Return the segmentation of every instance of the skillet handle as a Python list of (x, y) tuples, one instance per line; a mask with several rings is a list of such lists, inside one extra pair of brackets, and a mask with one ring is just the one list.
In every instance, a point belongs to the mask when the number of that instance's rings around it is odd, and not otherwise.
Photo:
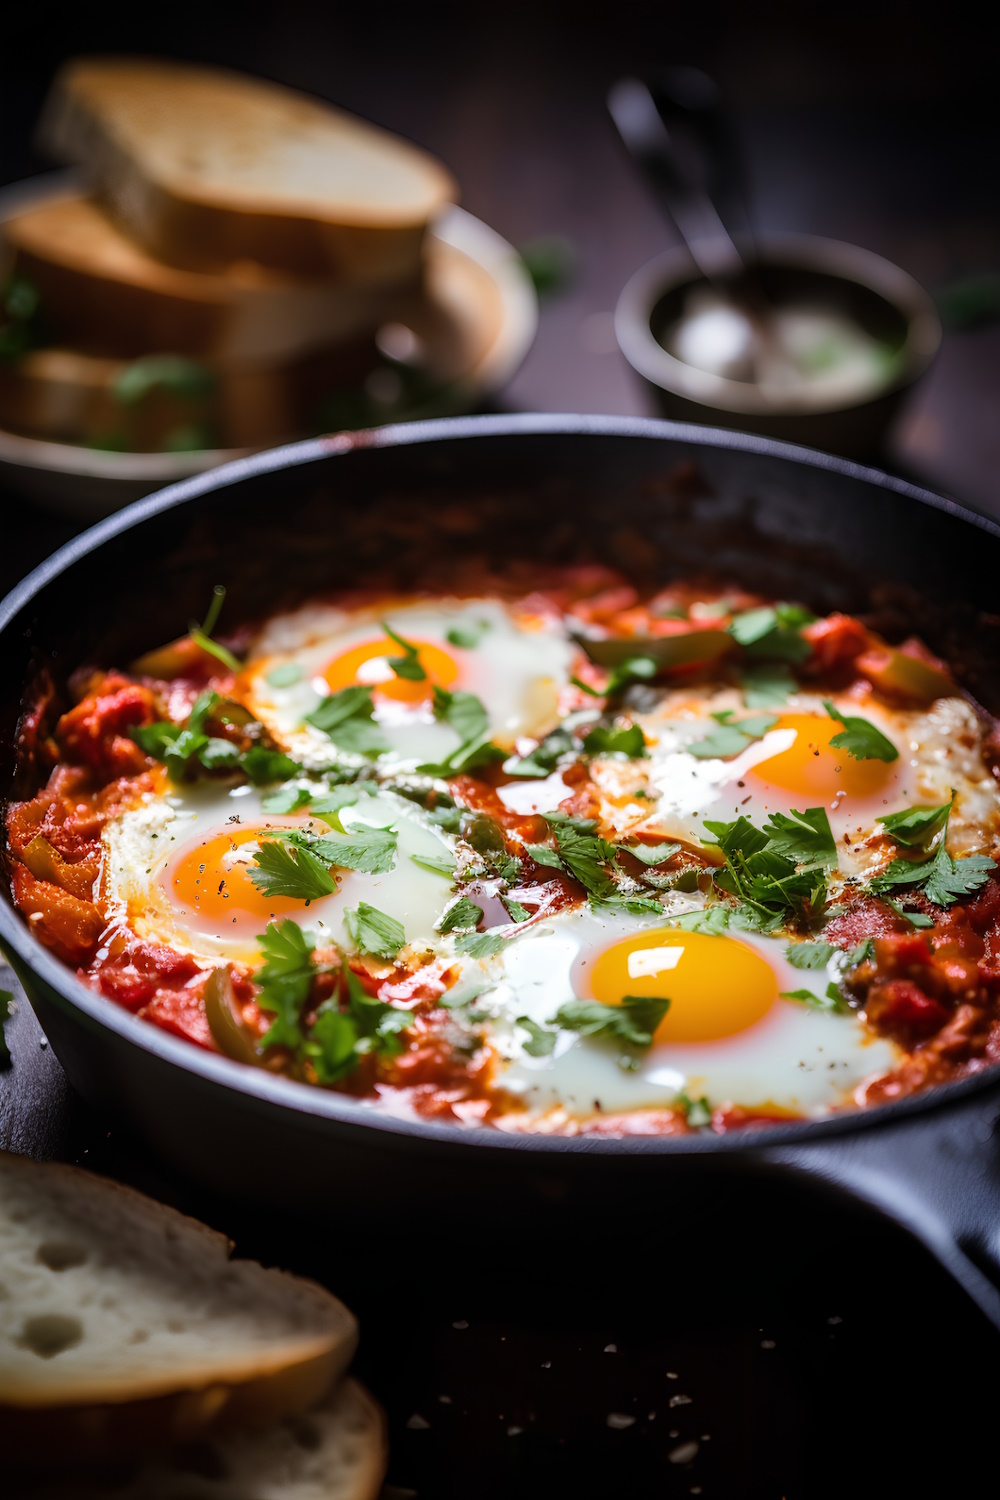
[(856, 1131), (787, 1147), (765, 1148), (761, 1155), (771, 1166), (806, 1174), (873, 1207), (912, 1233), (963, 1288), (992, 1324), (1000, 1331), (1000, 1083), (955, 1102), (882, 1123), (876, 1120)]

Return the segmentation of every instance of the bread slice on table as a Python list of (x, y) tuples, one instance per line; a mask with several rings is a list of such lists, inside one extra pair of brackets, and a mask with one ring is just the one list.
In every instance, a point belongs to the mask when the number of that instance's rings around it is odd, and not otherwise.
[(375, 330), (386, 315), (385, 295), (380, 287), (348, 285), (324, 279), (299, 277), (246, 260), (236, 262), (220, 274), (175, 269), (153, 258), (118, 228), (100, 206), (81, 193), (72, 191), (25, 209), (5, 222), (0, 232), (13, 256), (14, 270), (37, 288), (47, 325), (56, 342), (78, 350), (129, 358), (162, 349), (226, 364), (280, 362)]
[(136, 1192), (82, 1170), (3, 1153), (0, 1157), (0, 1448), (5, 1464), (102, 1458), (249, 1429), (255, 1430), (319, 1403), (348, 1366), (357, 1344), (355, 1317), (338, 1300), (314, 1283), (247, 1261), (230, 1259), (231, 1245), (222, 1235)]
[(38, 1473), (15, 1481), (8, 1500), (377, 1500), (387, 1461), (384, 1413), (364, 1387), (349, 1378), (320, 1406), (260, 1431), (175, 1449), (142, 1459), (116, 1463), (104, 1471), (47, 1477)]
[(149, 59), (95, 57), (71, 60), (56, 77), (41, 120), (40, 144), (57, 158), (80, 164), (119, 225), (155, 256), (175, 266), (215, 269), (248, 259), (303, 275), (326, 275), (348, 282), (386, 283), (407, 280), (418, 274), (424, 230), (438, 211), (456, 195), (453, 179), (435, 159), (407, 142), (316, 100), (267, 82), (228, 72)]
[(175, 355), (150, 355), (132, 362), (61, 348), (35, 349), (0, 365), (0, 428), (31, 437), (124, 452), (186, 451), (218, 448), (257, 449), (285, 441), (314, 427), (324, 396), (362, 380), (375, 359), (374, 342), (363, 338), (329, 351), (318, 351), (288, 365), (213, 367)]

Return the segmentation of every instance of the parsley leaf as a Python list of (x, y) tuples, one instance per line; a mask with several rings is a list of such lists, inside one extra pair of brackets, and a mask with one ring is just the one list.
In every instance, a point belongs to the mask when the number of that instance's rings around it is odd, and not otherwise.
[(516, 758), (505, 767), (507, 774), (518, 777), (543, 778), (551, 774), (562, 755), (575, 751), (576, 745), (571, 733), (560, 727), (548, 735), (526, 756)]
[[(713, 873), (714, 885), (741, 901), (740, 921), (747, 928), (766, 931), (793, 913), (812, 918), (822, 910), (826, 900), (826, 886), (822, 870), (827, 862), (823, 847), (829, 831), (824, 810), (812, 809), (799, 816), (800, 825), (778, 814), (764, 831), (756, 828), (743, 816), (729, 823), (706, 820), (705, 828), (714, 835), (726, 857), (726, 867)], [(800, 871), (801, 853), (807, 853), (809, 863)], [(782, 849), (794, 851), (787, 855)]]
[(551, 1055), (555, 1045), (558, 1035), (557, 1031), (547, 1029), (527, 1016), (518, 1016), (515, 1023), (529, 1032), (529, 1038), (522, 1046), (522, 1050), (530, 1056), (535, 1057), (542, 1057)]
[(936, 905), (948, 907), (961, 897), (980, 889), (996, 866), (993, 860), (984, 856), (969, 856), (955, 861), (946, 851), (947, 819), (934, 857), (923, 862), (896, 857), (884, 871), (870, 882), (869, 888), (874, 894), (885, 895), (898, 887), (922, 886), (925, 896)]
[(654, 658), (643, 656), (629, 657), (613, 668), (605, 688), (604, 696), (609, 697), (616, 696), (626, 687), (634, 683), (651, 681), (659, 672), (659, 665)]
[(190, 638), (203, 650), (217, 659), (232, 672), (239, 672), (242, 668), (242, 664), (227, 648), (214, 641), (211, 636), (219, 617), (226, 595), (226, 588), (221, 585), (216, 585), (213, 590), (213, 596), (204, 623), (199, 626), (197, 622), (192, 622), (189, 627)]
[(483, 909), (468, 898), (463, 896), (448, 907), (436, 925), (438, 932), (443, 935), (458, 929), (475, 929), (483, 916)]
[(409, 855), (412, 861), (422, 867), (451, 879), (454, 875), (456, 867), (455, 857), (444, 850), (440, 857), (433, 856)]
[(389, 639), (402, 648), (405, 654), (401, 657), (389, 657), (385, 660), (398, 678), (413, 681), (426, 681), (427, 673), (419, 661), (418, 648), (395, 632), (390, 627), (385, 621), (381, 621), (381, 627)]
[(370, 996), (346, 962), (341, 968), (348, 998), (348, 1011), (341, 1011), (336, 1001), (331, 999), (320, 1007), (306, 1048), (312, 1058), (320, 1083), (330, 1083), (352, 1071), (365, 1054), (373, 1052), (391, 1055), (399, 1051), (401, 1046), (398, 1033), (411, 1024), (410, 1013)]
[(833, 736), (829, 741), (830, 747), (846, 750), (851, 757), (858, 760), (875, 759), (889, 763), (899, 757), (899, 752), (894, 744), (871, 722), (859, 717), (843, 715), (832, 702), (824, 699), (824, 708), (830, 718), (844, 725), (844, 731)]
[(662, 917), (663, 909), (661, 902), (654, 897), (648, 896), (626, 896), (616, 894), (602, 897), (592, 897), (590, 903), (595, 910), (606, 911), (624, 911), (632, 915), (641, 916), (650, 915)]
[(242, 771), (257, 784), (284, 779), (302, 770), (299, 765), (281, 752), (254, 746), (242, 753), (233, 741), (208, 734), (206, 727), (223, 701), (216, 692), (208, 690), (198, 696), (185, 723), (179, 724), (168, 720), (131, 728), (131, 737), (148, 754), (164, 763), (172, 780), (178, 783), (195, 778), (200, 771)]
[(639, 725), (633, 724), (626, 727), (607, 727), (599, 725), (590, 730), (583, 740), (583, 750), (590, 755), (618, 753), (634, 758), (648, 757), (643, 732)]
[(745, 704), (748, 709), (763, 709), (784, 705), (790, 695), (797, 691), (798, 684), (788, 668), (781, 663), (764, 662), (756, 665), (748, 666), (741, 671), (740, 678)]
[(561, 870), (563, 866), (559, 855), (555, 850), (543, 845), (535, 845), (525, 845), (525, 851), (536, 864)]
[(279, 689), (296, 684), (302, 679), (303, 674), (301, 666), (293, 662), (277, 665), (265, 675), (265, 681), (271, 686)]
[(309, 903), (313, 900), (335, 893), (337, 886), (328, 869), (310, 849), (274, 839), (264, 839), (254, 856), (255, 868), (248, 868), (249, 877), (255, 886), (269, 897), (283, 896)]
[(262, 811), (269, 814), (285, 814), (299, 810), (310, 801), (310, 789), (292, 783), (288, 783), (261, 800)]
[(257, 938), (266, 963), (252, 976), (260, 991), (256, 1000), (261, 1009), (275, 1015), (270, 1028), (261, 1039), (260, 1046), (284, 1045), (297, 1051), (303, 1041), (300, 1019), (302, 1010), (309, 996), (316, 970), (313, 965), (314, 946), (302, 928), (289, 917), (281, 921), (269, 923), (264, 933)]
[(362, 824), (353, 824), (345, 834), (332, 833), (316, 838), (291, 831), (274, 830), (275, 835), (292, 836), (294, 843), (305, 841), (308, 847), (329, 864), (369, 874), (384, 874), (393, 869), (399, 834), (392, 828), (377, 828)]
[(487, 730), (489, 721), (487, 712), (482, 702), (475, 694), (460, 690), (452, 692), (435, 685), (433, 691), (433, 709), (436, 718), (449, 724), (459, 736), (463, 743), (477, 739)]
[(805, 970), (816, 970), (825, 968), (838, 951), (834, 946), (820, 942), (802, 942), (788, 945), (785, 950), (785, 958), (795, 968)]
[(451, 644), (461, 649), (474, 650), (480, 643), (484, 635), (489, 631), (491, 627), (488, 621), (481, 620), (472, 624), (459, 625), (449, 628), (446, 633), (446, 640)]
[(714, 904), (706, 907), (684, 913), (670, 918), (670, 925), (686, 930), (717, 935), (725, 931), (729, 927), (730, 911), (722, 904)]
[(504, 907), (513, 922), (520, 924), (530, 919), (531, 912), (520, 903), (507, 896), (502, 896), (501, 900)]
[(886, 897), (886, 904), (899, 916), (908, 922), (913, 928), (922, 929), (932, 927), (934, 923), (932, 918), (922, 913), (904, 908), (899, 901)]
[(791, 817), (779, 812), (772, 814), (763, 829), (769, 837), (769, 849), (794, 861), (808, 870), (837, 868), (836, 845), (825, 809), (817, 806), (801, 813), (792, 808)]
[(591, 821), (572, 819), (563, 814), (548, 814), (546, 820), (554, 829), (559, 855), (564, 867), (591, 895), (601, 897), (615, 894), (614, 880), (600, 867), (615, 858), (617, 852), (614, 845), (603, 839), (594, 836), (592, 831), (597, 825)]
[(360, 950), (388, 960), (395, 958), (405, 942), (405, 930), (400, 922), (361, 900), (356, 908), (344, 910), (344, 920), (351, 938)]
[(260, 785), (266, 785), (281, 781), (300, 773), (302, 768), (298, 763), (280, 751), (268, 749), (262, 746), (254, 745), (240, 756), (239, 765), (253, 783)]
[(932, 836), (947, 825), (953, 803), (953, 797), (948, 803), (933, 807), (913, 807), (897, 813), (884, 815), (879, 820), (885, 829), (897, 843), (905, 847), (924, 847)]
[(675, 1107), (681, 1108), (685, 1113), (688, 1125), (694, 1128), (700, 1128), (710, 1125), (712, 1120), (712, 1109), (708, 1099), (703, 1095), (693, 1101), (684, 1090), (675, 1099)]
[(752, 742), (763, 737), (777, 722), (777, 717), (760, 715), (732, 722), (733, 710), (725, 710), (711, 715), (718, 721), (719, 727), (687, 747), (689, 753), (697, 758), (728, 758), (739, 754)]
[(458, 938), (456, 944), (457, 951), (472, 958), (487, 958), (495, 956), (503, 947), (508, 939), (504, 932), (490, 931), (482, 934), (470, 933)]
[(638, 860), (645, 866), (656, 866), (667, 861), (680, 850), (681, 844), (676, 843), (662, 843), (651, 845), (639, 843), (632, 845), (621, 845), (622, 850)]
[(800, 633), (801, 627), (813, 622), (815, 616), (801, 607), (785, 604), (773, 606), (756, 608), (735, 615), (728, 628), (729, 632), (751, 658), (792, 663), (803, 661), (811, 654), (812, 648)]
[(564, 1029), (573, 1030), (587, 1037), (601, 1036), (621, 1041), (640, 1048), (651, 1046), (655, 1031), (670, 1007), (670, 999), (663, 997), (647, 997), (625, 995), (619, 1007), (594, 1000), (576, 999), (562, 1005), (555, 1016), (555, 1023)]
[(374, 721), (372, 690), (369, 686), (351, 685), (325, 698), (304, 720), (325, 734), (343, 751), (364, 755), (378, 755), (389, 748), (380, 728)]
[(836, 985), (832, 983), (827, 986), (824, 996), (817, 996), (814, 992), (804, 989), (788, 992), (781, 992), (781, 997), (805, 1003), (817, 1009), (830, 1012), (847, 1013), (850, 1009)]

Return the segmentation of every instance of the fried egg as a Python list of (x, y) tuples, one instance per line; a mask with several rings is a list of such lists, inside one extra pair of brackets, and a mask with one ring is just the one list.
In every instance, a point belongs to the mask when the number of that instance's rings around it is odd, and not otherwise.
[[(374, 715), (391, 749), (379, 762), (388, 774), (443, 759), (461, 743), (455, 730), (433, 715), (433, 690), (472, 692), (487, 709), (491, 736), (497, 744), (510, 750), (521, 736), (543, 737), (557, 722), (558, 696), (572, 669), (574, 648), (564, 634), (540, 617), (517, 614), (495, 598), (408, 603), (388, 600), (382, 605), (351, 612), (317, 604), (272, 620), (256, 643), (239, 688), (245, 703), (303, 765), (319, 766), (330, 760), (331, 740), (304, 720), (326, 696), (353, 686), (371, 687)], [(424, 675), (419, 681), (397, 675), (389, 661), (401, 656), (402, 647), (384, 632), (386, 625), (413, 648)]]
[(111, 820), (105, 832), (104, 892), (114, 920), (126, 920), (139, 937), (161, 942), (209, 961), (253, 961), (258, 955), (257, 937), (269, 922), (290, 918), (313, 933), (317, 941), (353, 950), (343, 913), (363, 901), (402, 923), (408, 945), (434, 939), (434, 926), (452, 898), (450, 879), (417, 860), (448, 861), (451, 853), (446, 837), (424, 820), (417, 805), (389, 791), (364, 796), (338, 814), (345, 831), (365, 827), (393, 827), (399, 836), (393, 869), (376, 875), (336, 868), (337, 893), (310, 902), (262, 893), (250, 878), (254, 853), (270, 832), (293, 826), (328, 834), (329, 826), (307, 816), (266, 815), (256, 788), (246, 785), (226, 789), (207, 787), (179, 788), (167, 795), (148, 795), (143, 803)]
[[(782, 942), (755, 934), (709, 934), (665, 926), (659, 919), (635, 920), (581, 909), (546, 923), (507, 944), (496, 959), (482, 961), (483, 971), (493, 971), (494, 988), (475, 1001), (491, 1015), (495, 1041), (504, 1061), (497, 1082), (518, 1097), (527, 1111), (541, 1113), (557, 1109), (574, 1116), (672, 1105), (679, 1095), (818, 1116), (842, 1104), (861, 1083), (893, 1066), (897, 1052), (892, 1043), (868, 1033), (859, 1018), (782, 996), (808, 988), (821, 997), (834, 973), (798, 971), (788, 963)], [(612, 1041), (559, 1029), (550, 1056), (531, 1056), (525, 1049), (532, 1035), (519, 1018), (550, 1027), (561, 1005), (574, 999), (591, 999), (616, 1007), (627, 996), (668, 998), (671, 1002), (649, 1048), (641, 1051)]]

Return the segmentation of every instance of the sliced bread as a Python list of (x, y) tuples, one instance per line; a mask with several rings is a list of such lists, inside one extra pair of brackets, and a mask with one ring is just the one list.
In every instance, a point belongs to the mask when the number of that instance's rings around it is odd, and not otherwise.
[(374, 330), (387, 314), (383, 289), (294, 276), (249, 261), (237, 262), (220, 275), (180, 270), (155, 260), (117, 227), (97, 203), (78, 192), (69, 192), (21, 211), (2, 225), (2, 236), (13, 253), (15, 271), (36, 286), (52, 342), (93, 353), (130, 358), (163, 349), (220, 363), (271, 363), (284, 361)]
[(14, 1483), (9, 1500), (376, 1500), (386, 1468), (385, 1419), (380, 1407), (360, 1383), (347, 1379), (320, 1406), (261, 1431), (172, 1450), (149, 1458), (118, 1464), (105, 1474), (39, 1477)]
[(73, 1456), (106, 1456), (263, 1424), (303, 1410), (321, 1399), (346, 1368), (356, 1347), (356, 1319), (337, 1299), (315, 1284), (252, 1262), (232, 1259), (226, 1238), (135, 1191), (78, 1169), (3, 1153), (0, 1157), (0, 1449), (9, 1461), (66, 1461)]
[(227, 72), (151, 59), (97, 57), (72, 60), (58, 73), (40, 123), (40, 143), (57, 158), (80, 164), (119, 224), (152, 254), (176, 266), (213, 269), (249, 259), (307, 276), (324, 274), (355, 283), (397, 282), (417, 275), (425, 226), (456, 193), (452, 178), (436, 160), (406, 142), (319, 101), (267, 82)]

